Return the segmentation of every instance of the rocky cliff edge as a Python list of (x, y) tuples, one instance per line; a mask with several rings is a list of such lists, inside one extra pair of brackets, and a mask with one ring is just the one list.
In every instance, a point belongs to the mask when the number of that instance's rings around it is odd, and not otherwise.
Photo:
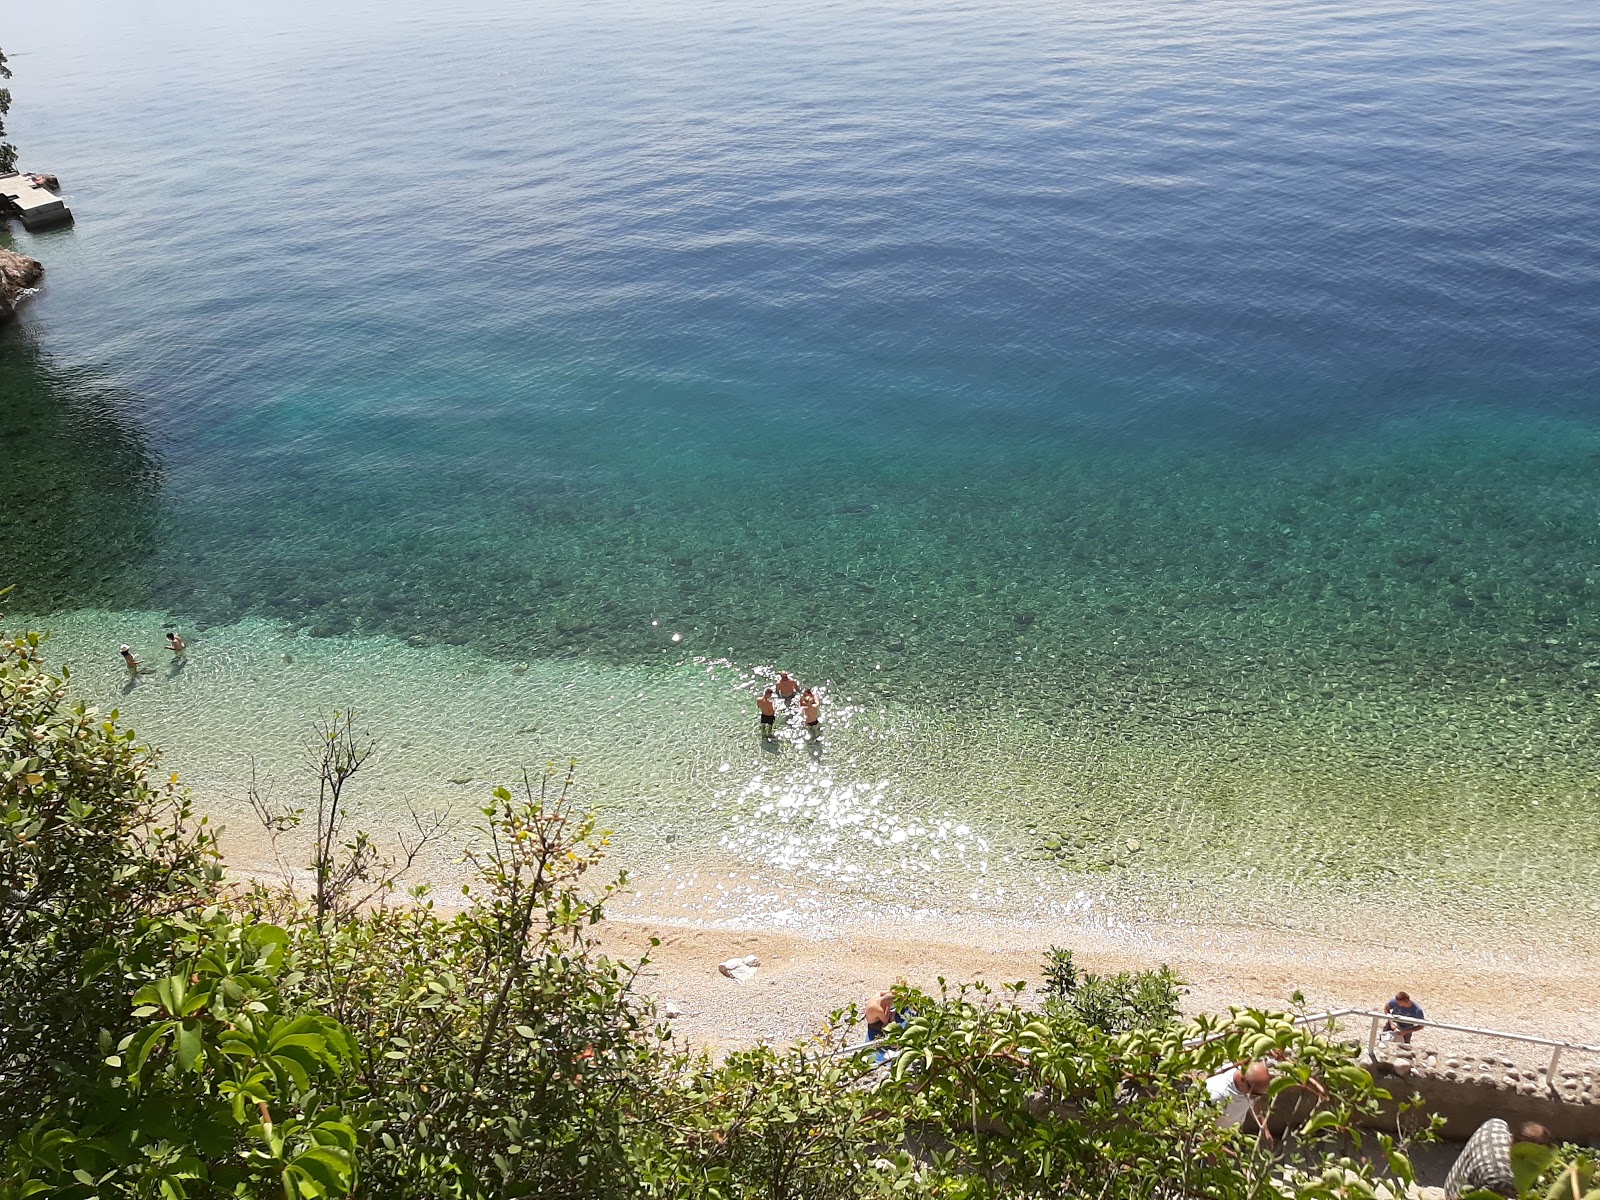
[(14, 314), (16, 306), (25, 295), (27, 290), (37, 286), (43, 275), (44, 267), (39, 261), (4, 248), (0, 246), (0, 323), (8, 319)]

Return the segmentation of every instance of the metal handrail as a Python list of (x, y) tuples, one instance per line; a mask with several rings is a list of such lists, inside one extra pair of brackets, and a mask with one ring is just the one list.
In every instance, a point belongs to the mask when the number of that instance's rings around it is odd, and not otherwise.
[[(1545, 1070), (1548, 1085), (1554, 1087), (1557, 1069), (1562, 1053), (1567, 1050), (1600, 1054), (1600, 1046), (1538, 1036), (1410, 1017), (1385, 1011), (1354, 1008), (1343, 1008), (1291, 1018), (1291, 1024), (1298, 1025), (1327, 1024), (1330, 1028), (1337, 1019), (1352, 1016), (1371, 1018), (1366, 1047), (1368, 1058), (1376, 1061), (1378, 1038), (1383, 1023), (1395, 1021), (1420, 1028), (1424, 1027), (1552, 1047), (1552, 1055)], [(842, 1056), (870, 1048), (883, 1039), (876, 1039), (832, 1051), (824, 1057)], [(1227, 1029), (1184, 1041), (1185, 1048), (1193, 1048), (1227, 1036)]]
[[(1325, 1023), (1331, 1027), (1335, 1020), (1349, 1016), (1371, 1018), (1366, 1047), (1368, 1058), (1375, 1060), (1379, 1034), (1384, 1023), (1392, 1021), (1420, 1028), (1425, 1027), (1552, 1047), (1552, 1053), (1546, 1072), (1547, 1082), (1554, 1087), (1556, 1072), (1562, 1053), (1567, 1050), (1600, 1054), (1600, 1046), (1507, 1031), (1468, 1026), (1390, 1013), (1386, 1011), (1354, 1008), (1344, 1008), (1293, 1018), (1292, 1023), (1298, 1025)], [(1200, 1045), (1225, 1035), (1224, 1032), (1185, 1042), (1186, 1046)]]

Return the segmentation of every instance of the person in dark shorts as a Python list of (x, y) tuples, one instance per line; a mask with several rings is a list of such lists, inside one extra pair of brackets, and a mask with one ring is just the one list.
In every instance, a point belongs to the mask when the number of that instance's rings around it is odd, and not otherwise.
[(778, 696), (786, 705), (793, 701), (796, 696), (800, 691), (799, 681), (786, 671), (780, 671), (779, 677), (776, 683), (776, 692)]
[(774, 689), (768, 686), (761, 695), (757, 697), (756, 702), (760, 716), (760, 724), (767, 730), (774, 725), (776, 717), (776, 708), (774, 700)]
[(820, 702), (814, 690), (809, 688), (802, 693), (800, 699), (801, 711), (807, 727), (814, 728), (820, 724)]
[(1389, 1020), (1385, 1027), (1395, 1040), (1409, 1045), (1412, 1035), (1420, 1026), (1414, 1022), (1424, 1020), (1424, 1012), (1409, 996), (1406, 991), (1398, 991), (1392, 999), (1386, 1003), (1384, 1011), (1394, 1017), (1412, 1018), (1412, 1021), (1400, 1020)]

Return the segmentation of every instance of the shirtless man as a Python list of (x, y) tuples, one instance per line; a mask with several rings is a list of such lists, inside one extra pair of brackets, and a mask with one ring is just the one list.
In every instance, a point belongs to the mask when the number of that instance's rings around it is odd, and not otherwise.
[(186, 651), (186, 644), (183, 638), (175, 632), (167, 632), (166, 637), (167, 648), (177, 657), (183, 657)]
[(793, 701), (795, 697), (800, 691), (799, 681), (786, 671), (781, 671), (775, 689), (778, 696), (787, 705)]
[(776, 713), (774, 698), (774, 689), (768, 686), (761, 695), (757, 697), (756, 702), (760, 716), (760, 723), (765, 733), (775, 724)]
[(814, 728), (820, 724), (820, 702), (814, 690), (808, 688), (802, 694), (800, 700), (802, 714), (807, 728)]
[(890, 991), (884, 991), (867, 1001), (865, 1016), (867, 1028), (867, 1041), (874, 1041), (883, 1036), (887, 1026), (896, 1019), (892, 995)]

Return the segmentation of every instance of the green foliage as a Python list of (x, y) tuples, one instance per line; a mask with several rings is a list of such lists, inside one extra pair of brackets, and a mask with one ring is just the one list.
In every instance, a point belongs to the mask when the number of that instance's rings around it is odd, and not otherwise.
[(271, 1191), (291, 1200), (349, 1195), (356, 1183), (357, 1124), (339, 1107), (340, 1076), (356, 1050), (344, 1028), (324, 1015), (290, 1009), (283, 992), (298, 980), (286, 956), (287, 934), (274, 926), (236, 924), (213, 909), (198, 920), (173, 923), (174, 970), (137, 989), (133, 1029), (114, 1044), (93, 1081), (82, 1081), (57, 1109), (19, 1138), (0, 1178), (0, 1199), (11, 1200), (42, 1192), (68, 1200), (98, 1196), (259, 1196)]
[(674, 1064), (678, 1085), (663, 1093), (649, 1123), (636, 1134), (632, 1154), (639, 1170), (639, 1193), (648, 1196), (703, 1197), (716, 1200), (751, 1197), (839, 1200), (890, 1193), (895, 1183), (909, 1182), (912, 1159), (901, 1149), (905, 1123), (882, 1109), (868, 1083), (881, 1073), (872, 1058), (823, 1054), (798, 1048), (781, 1051), (763, 1046), (730, 1054), (718, 1065), (703, 1057)]
[(1559, 1148), (1521, 1141), (1512, 1147), (1512, 1165), (1519, 1193), (1530, 1200), (1600, 1200), (1600, 1163), (1592, 1149), (1569, 1145)]
[(1078, 987), (1078, 971), (1074, 962), (1073, 952), (1069, 948), (1050, 946), (1042, 967), (1045, 982), (1041, 989), (1049, 999), (1059, 1001), (1066, 1001)]
[(158, 778), (156, 757), (115, 721), (67, 700), (67, 676), (45, 669), (41, 634), (0, 639), (0, 1143), (34, 1123), (46, 1111), (52, 1093), (97, 1070), (99, 1032), (123, 1027), (132, 1006), (123, 974), (161, 961), (170, 953), (166, 918), (199, 908), (213, 897), (220, 876), (212, 833), (192, 816), (189, 800), (173, 776)]
[[(16, 162), (16, 149), (14, 145), (0, 140), (0, 173), (14, 171)], [(9, 88), (0, 88), (0, 139), (4, 138), (6, 132), (4, 120), (10, 109), (11, 95)], [(0, 50), (0, 79), (10, 79), (12, 75), (6, 55)]]
[(1043, 964), (1046, 1005), (1062, 1007), (1084, 1023), (1114, 1034), (1136, 1029), (1151, 1029), (1169, 1026), (1178, 1020), (1183, 981), (1165, 965), (1154, 971), (1121, 972), (1107, 976), (1081, 971), (1074, 964), (1072, 950), (1051, 946)]
[(351, 913), (335, 925), (318, 919), (314, 905), (292, 926), (307, 972), (304, 986), (311, 1001), (352, 1029), (360, 1048), (351, 1091), (378, 1114), (370, 1125), (364, 1170), (374, 1193), (385, 1196), (494, 1197), (541, 1194), (594, 1196), (630, 1194), (634, 1170), (626, 1147), (641, 1106), (653, 1106), (663, 1051), (650, 1011), (631, 994), (635, 967), (600, 957), (588, 936), (617, 884), (591, 889), (584, 878), (600, 861), (606, 843), (591, 817), (573, 811), (571, 770), (525, 784), (519, 796), (502, 787), (487, 808), (462, 912), (446, 916), (420, 895), (412, 905)]
[(1354, 1161), (1326, 1157), (1337, 1184), (1287, 1174), (1257, 1138), (1220, 1125), (1200, 1079), (1269, 1045), (1284, 1056), (1273, 1089), (1274, 1098), (1315, 1076), (1327, 1091), (1301, 1128), (1302, 1148), (1328, 1147), (1338, 1138), (1359, 1142), (1356, 1119), (1375, 1112), (1382, 1094), (1346, 1049), (1319, 1041), (1285, 1021), (1254, 1012), (1189, 1028), (1143, 1028), (1116, 1035), (1081, 1020), (1067, 1005), (1051, 1004), (1041, 1013), (1023, 1008), (1014, 996), (998, 996), (979, 986), (966, 985), (930, 996), (907, 990), (896, 995), (896, 1009), (912, 1015), (891, 1038), (899, 1054), (874, 1094), (875, 1105), (905, 1121), (913, 1143), (926, 1147), (924, 1180), (930, 1194), (967, 1197), (1080, 1195), (1146, 1197), (1158, 1193), (1243, 1198), (1287, 1193), (1307, 1196), (1368, 1194), (1370, 1170)]

